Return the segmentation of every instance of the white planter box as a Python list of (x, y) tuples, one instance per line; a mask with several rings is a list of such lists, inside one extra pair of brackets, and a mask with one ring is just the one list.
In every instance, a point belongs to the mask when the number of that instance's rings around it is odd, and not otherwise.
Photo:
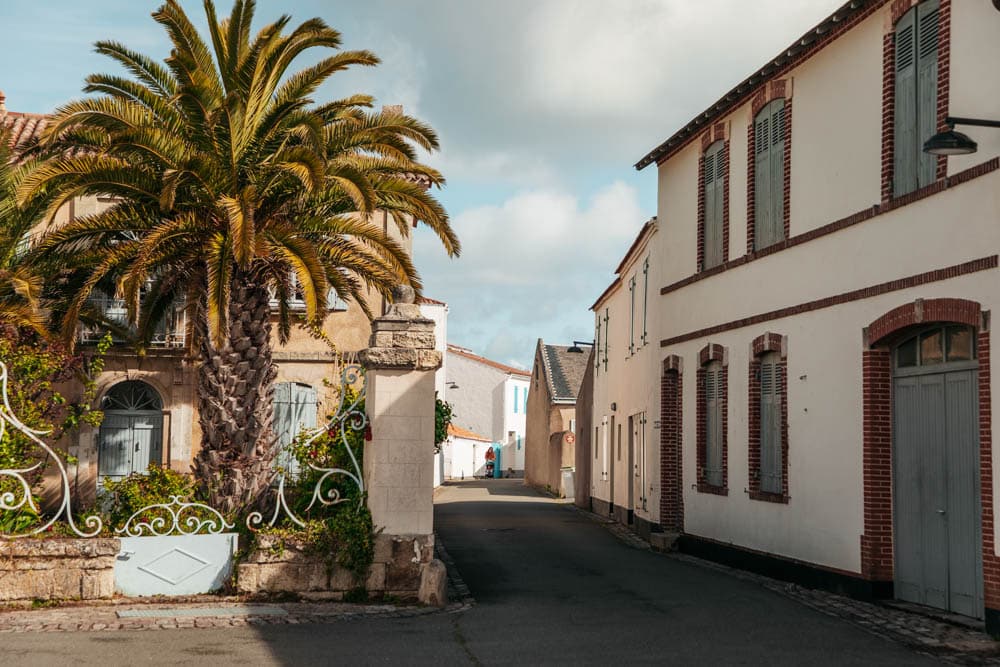
[(121, 537), (121, 550), (115, 562), (114, 571), (115, 592), (126, 596), (187, 595), (206, 593), (222, 588), (231, 574), (238, 538), (237, 533), (156, 536), (152, 537)]

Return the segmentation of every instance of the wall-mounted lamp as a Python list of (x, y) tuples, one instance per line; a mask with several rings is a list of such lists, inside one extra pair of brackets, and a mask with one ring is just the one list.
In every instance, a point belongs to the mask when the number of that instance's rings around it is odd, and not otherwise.
[(583, 349), (578, 346), (583, 345), (593, 347), (594, 344), (593, 341), (578, 341), (574, 340), (573, 345), (568, 348), (566, 352), (575, 353), (582, 353)]
[(616, 402), (612, 402), (610, 406), (611, 411), (613, 412), (617, 410), (617, 404)]
[(927, 140), (923, 146), (923, 152), (934, 155), (962, 155), (975, 153), (978, 149), (977, 143), (967, 135), (954, 130), (954, 125), (966, 125), (984, 127), (1000, 128), (1000, 121), (954, 117), (948, 116), (945, 121), (948, 126), (947, 130), (936, 134)]

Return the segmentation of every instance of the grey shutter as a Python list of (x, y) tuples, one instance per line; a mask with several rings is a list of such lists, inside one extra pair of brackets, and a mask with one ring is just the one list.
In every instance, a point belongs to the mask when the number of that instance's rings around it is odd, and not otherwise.
[(599, 312), (597, 315), (595, 342), (595, 352), (594, 356), (595, 360), (595, 375), (599, 373), (601, 362), (601, 318)]
[(644, 262), (643, 271), (644, 280), (643, 287), (643, 306), (642, 329), (642, 342), (644, 346), (648, 342), (647, 321), (648, 295), (649, 271), (649, 260), (647, 256)]
[(771, 103), (771, 120), (770, 177), (771, 183), (770, 200), (770, 228), (767, 246), (784, 239), (784, 159), (786, 130), (785, 115), (785, 102), (782, 98)]
[(705, 477), (708, 484), (719, 487), (723, 486), (722, 461), (722, 437), (721, 392), (721, 365), (717, 362), (713, 362), (707, 366), (705, 374), (705, 420), (706, 443), (705, 464)]
[(724, 191), (724, 142), (718, 141), (706, 153), (704, 159), (704, 251), (703, 268), (710, 268), (722, 263), (723, 259), (722, 246), (723, 197)]
[(918, 48), (917, 71), (917, 132), (915, 149), (918, 156), (918, 186), (922, 187), (933, 183), (936, 179), (936, 156), (922, 152), (922, 143), (937, 132), (938, 37), (939, 29), (939, 4), (937, 0), (932, 0), (921, 4), (917, 8), (917, 36), (916, 43)]
[(629, 341), (629, 356), (635, 353), (635, 338), (636, 298), (636, 285), (635, 276), (633, 275), (630, 279), (629, 283), (630, 299)]
[(755, 230), (754, 249), (758, 250), (768, 245), (767, 236), (772, 224), (771, 198), (770, 137), (770, 117), (766, 107), (755, 119), (755, 178), (754, 189), (755, 207), (754, 226)]
[(760, 368), (760, 487), (763, 492), (782, 493), (782, 458), (781, 407), (782, 401), (779, 362), (769, 354), (762, 361)]
[(895, 33), (894, 161), (893, 196), (900, 197), (918, 188), (917, 167), (918, 158), (917, 111), (917, 74), (916, 11), (910, 10), (897, 23)]
[(609, 322), (609, 309), (606, 308), (604, 318), (604, 329), (605, 333), (604, 342), (604, 353), (603, 357), (604, 369), (606, 372), (608, 368), (608, 357), (609, 347), (608, 343), (610, 335)]

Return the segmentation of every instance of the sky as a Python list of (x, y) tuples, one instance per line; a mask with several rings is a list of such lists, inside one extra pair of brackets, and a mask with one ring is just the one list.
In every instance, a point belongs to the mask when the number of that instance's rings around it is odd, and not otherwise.
[[(615, 268), (643, 223), (656, 213), (656, 169), (634, 170), (634, 163), (839, 6), (843, 0), (613, 0), (258, 0), (257, 25), (289, 13), (294, 24), (318, 15), (342, 33), (344, 48), (373, 50), (382, 64), (336, 75), (315, 97), (320, 100), (361, 92), (376, 96), (378, 104), (398, 104), (436, 128), (442, 148), (425, 159), (445, 174), (447, 185), (437, 192), (463, 245), (461, 257), (451, 260), (429, 229), (416, 230), (413, 254), (428, 296), (449, 303), (449, 341), (504, 363), (530, 368), (537, 339), (556, 345), (593, 339), (593, 322), (589, 307), (613, 279)], [(117, 71), (113, 63), (92, 51), (95, 40), (113, 39), (160, 59), (169, 52), (165, 33), (148, 15), (161, 3), (150, 0), (0, 0), (0, 42), (6, 55), (0, 67), (0, 83), (9, 110), (44, 113), (80, 95), (86, 74)], [(204, 26), (201, 1), (180, 0), (191, 16)], [(228, 13), (230, 0), (216, 0), (220, 16)]]

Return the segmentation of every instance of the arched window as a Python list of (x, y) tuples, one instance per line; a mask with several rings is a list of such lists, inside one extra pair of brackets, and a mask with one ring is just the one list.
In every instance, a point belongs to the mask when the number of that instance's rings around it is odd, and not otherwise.
[(895, 364), (898, 369), (912, 368), (952, 362), (974, 361), (976, 354), (975, 335), (972, 327), (964, 325), (940, 325), (920, 332), (905, 340), (895, 348)]
[(783, 240), (785, 236), (784, 222), (785, 168), (786, 119), (785, 100), (780, 98), (772, 101), (762, 108), (754, 120), (754, 250), (760, 250)]
[(113, 385), (99, 404), (105, 415), (98, 433), (98, 469), (99, 483), (106, 478), (118, 480), (131, 474), (145, 472), (150, 464), (161, 464), (163, 447), (163, 402), (156, 390), (147, 383), (139, 381), (126, 381)]

